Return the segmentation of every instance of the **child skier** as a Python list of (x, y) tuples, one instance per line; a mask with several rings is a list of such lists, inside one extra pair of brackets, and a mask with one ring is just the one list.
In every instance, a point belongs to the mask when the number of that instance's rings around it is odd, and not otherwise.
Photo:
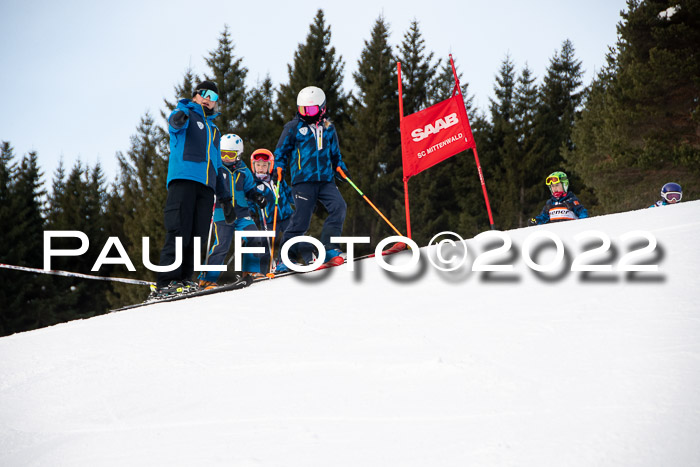
[[(251, 154), (250, 165), (257, 184), (257, 189), (267, 200), (267, 204), (263, 209), (253, 205), (254, 218), (261, 223), (260, 227), (271, 232), (276, 224), (275, 244), (280, 245), (282, 236), (288, 225), (293, 211), (291, 201), (291, 190), (284, 179), (278, 184), (273, 172), (274, 156), (269, 150), (260, 148)], [(269, 270), (269, 263), (262, 265), (264, 270)], [(275, 247), (274, 251), (279, 253), (279, 248)], [(279, 187), (279, 195), (275, 194)], [(274, 257), (272, 260), (274, 265)]]
[[(228, 192), (233, 196), (230, 201), (235, 216), (225, 215), (225, 210), (232, 210), (229, 206), (217, 205), (214, 213), (212, 231), (213, 244), (208, 252), (207, 265), (219, 265), (223, 264), (229, 250), (235, 231), (257, 231), (258, 229), (251, 217), (250, 209), (255, 204), (264, 208), (267, 202), (264, 196), (257, 191), (255, 182), (251, 172), (240, 158), (243, 152), (243, 140), (235, 134), (228, 134), (221, 137), (221, 158), (224, 166), (220, 169)], [(243, 254), (242, 259), (242, 269), (244, 275), (261, 273), (260, 257), (264, 254)], [(221, 271), (207, 271), (201, 273), (199, 277), (199, 285), (201, 289), (213, 288), (221, 275)], [(244, 237), (242, 242), (243, 246), (260, 247), (264, 246), (264, 239), (257, 237)]]
[(675, 204), (680, 202), (682, 198), (682, 188), (678, 183), (670, 182), (665, 184), (664, 184), (660, 192), (662, 199), (651, 205), (650, 208), (655, 207), (663, 206), (671, 204)]
[[(320, 241), (326, 251), (324, 264), (331, 265), (342, 264), (344, 260), (338, 245), (330, 241), (331, 238), (341, 236), (347, 209), (347, 205), (335, 183), (338, 168), (348, 175), (349, 173), (341, 155), (336, 128), (326, 116), (326, 101), (325, 94), (319, 87), (309, 86), (300, 91), (297, 97), (297, 112), (294, 118), (285, 125), (274, 152), (276, 165), (290, 175), (295, 208), (288, 227), (284, 233), (282, 244), (307, 233), (315, 207), (319, 201), (328, 213), (321, 232)], [(298, 259), (308, 264), (313, 260), (313, 247), (306, 243), (298, 243), (289, 250)], [(283, 272), (289, 268), (281, 261), (277, 266), (277, 272)]]
[(558, 171), (550, 174), (546, 179), (546, 184), (549, 188), (551, 193), (551, 198), (547, 201), (540, 214), (528, 221), (529, 225), (534, 225), (578, 219), (584, 218), (588, 217), (588, 213), (573, 192), (568, 191), (569, 184), (567, 175), (564, 172)]

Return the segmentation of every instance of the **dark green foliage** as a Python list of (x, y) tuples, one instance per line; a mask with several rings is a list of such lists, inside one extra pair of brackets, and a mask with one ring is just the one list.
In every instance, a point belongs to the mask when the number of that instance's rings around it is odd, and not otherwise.
[[(333, 122), (340, 135), (340, 143), (341, 153), (345, 153), (346, 143), (342, 137), (342, 130), (347, 124), (348, 118), (346, 112), (348, 97), (343, 91), (342, 86), (344, 64), (341, 56), (336, 57), (335, 48), (331, 46), (331, 33), (330, 26), (326, 26), (324, 13), (320, 8), (309, 28), (305, 43), (300, 43), (294, 54), (293, 65), (288, 65), (289, 83), (281, 84), (277, 96), (277, 111), (282, 117), (284, 122), (288, 121), (296, 115), (296, 101), (299, 91), (308, 86), (316, 86), (323, 90), (326, 97), (327, 117)], [(320, 235), (322, 224), (326, 213), (319, 204), (318, 213), (312, 219), (309, 235), (316, 236)], [(282, 130), (281, 125), (275, 133), (278, 140)], [(277, 139), (274, 145), (271, 150), (276, 147)]]
[(501, 64), (494, 88), (496, 99), (490, 101), (490, 109), (492, 125), (488, 134), (488, 143), (483, 153), (487, 160), (492, 160), (489, 170), (496, 170), (495, 182), (490, 190), (493, 194), (492, 207), (494, 211), (494, 220), (500, 229), (508, 229), (517, 224), (518, 216), (518, 190), (519, 184), (517, 184), (519, 159), (518, 136), (516, 132), (515, 98), (516, 94), (516, 74), (515, 65), (508, 55)]
[[(0, 262), (13, 265), (42, 268), (43, 264), (43, 239), (44, 221), (42, 217), (42, 206), (45, 193), (42, 187), (41, 174), (37, 165), (37, 156), (34, 151), (23, 157), (19, 163), (15, 162), (12, 148), (9, 143), (3, 141), (0, 150), (0, 226)], [(47, 277), (33, 276), (29, 273), (4, 269), (0, 269), (0, 280), (3, 285), (0, 289), (0, 336), (54, 323), (50, 310), (45, 307), (46, 303), (42, 298), (41, 288), (48, 285)]]
[[(444, 203), (451, 203), (453, 199), (450, 191), (450, 176), (441, 166), (435, 166), (422, 176), (412, 178), (409, 183), (409, 201), (411, 220), (411, 238), (422, 244), (426, 244), (434, 233), (443, 230), (449, 216), (449, 206), (445, 207)], [(403, 115), (409, 115), (424, 109), (431, 104), (433, 84), (440, 60), (433, 64), (433, 53), (426, 54), (424, 42), (417, 20), (413, 20), (400, 45), (397, 60), (401, 63), (403, 100)], [(392, 217), (397, 222), (405, 224), (404, 195), (399, 194), (393, 205)]]
[(542, 177), (537, 162), (537, 151), (535, 135), (538, 99), (538, 87), (530, 69), (526, 65), (519, 76), (516, 87), (513, 124), (515, 133), (517, 137), (517, 157), (511, 160), (510, 171), (513, 175), (515, 191), (517, 216), (514, 220), (514, 227), (524, 227), (528, 219), (541, 208), (543, 203), (542, 196)]
[(296, 98), (300, 90), (308, 86), (316, 86), (323, 90), (326, 96), (327, 108), (330, 115), (337, 126), (342, 128), (345, 123), (347, 97), (342, 89), (344, 64), (341, 56), (336, 57), (335, 48), (331, 46), (331, 35), (330, 26), (326, 26), (324, 12), (319, 9), (309, 29), (305, 43), (300, 44), (294, 55), (293, 65), (288, 65), (289, 82), (281, 85), (278, 94), (278, 109), (285, 121), (292, 119), (296, 112)]
[[(544, 180), (549, 173), (566, 168), (570, 172), (569, 168), (565, 166), (562, 152), (572, 148), (571, 133), (575, 117), (580, 110), (583, 94), (581, 89), (582, 79), (581, 63), (575, 58), (573, 44), (567, 39), (563, 44), (561, 51), (552, 58), (540, 90), (540, 106), (536, 118), (535, 134), (536, 166), (540, 168), (540, 179)], [(573, 185), (575, 192), (577, 186)]]
[(244, 143), (247, 155), (250, 155), (255, 149), (262, 148), (274, 151), (280, 135), (280, 130), (283, 125), (283, 121), (274, 104), (274, 88), (271, 80), (268, 75), (264, 81), (251, 91), (248, 99), (246, 103), (246, 108), (243, 115), (246, 125), (241, 135), (244, 139)]
[[(142, 261), (142, 238), (147, 237), (149, 241), (149, 259), (152, 264), (159, 264), (159, 255), (165, 236), (163, 211), (167, 194), (166, 182), (167, 178), (167, 160), (160, 150), (160, 143), (158, 131), (150, 114), (146, 113), (142, 118), (135, 135), (131, 139), (131, 146), (125, 155), (117, 153), (121, 176), (118, 187), (109, 195), (109, 204), (114, 209), (116, 218), (122, 220), (123, 232), (120, 239), (136, 268), (136, 273), (129, 274), (121, 265), (117, 270), (119, 276), (136, 278), (144, 280), (155, 280), (155, 273), (146, 269)], [(118, 284), (114, 286), (116, 296), (111, 299), (112, 306), (131, 303), (145, 298), (149, 289), (128, 284)]]
[[(600, 71), (588, 90), (584, 110), (573, 131), (574, 146), (566, 155), (568, 162), (599, 195), (599, 214), (646, 207), (658, 198), (658, 191), (665, 182), (674, 181), (684, 186), (684, 200), (697, 198), (700, 179), (700, 65), (700, 3), (696, 0), (678, 1), (628, 1), (628, 10), (621, 15), (623, 19), (618, 25), (618, 42), (608, 55), (608, 66)], [(673, 5), (677, 11), (670, 16), (660, 14)]]
[[(88, 274), (96, 274), (91, 270), (109, 235), (105, 227), (106, 199), (104, 177), (99, 164), (92, 169), (78, 161), (66, 177), (62, 166), (57, 170), (53, 183), (54, 189), (61, 189), (53, 192), (49, 198), (47, 218), (47, 230), (71, 230), (83, 232), (89, 240), (89, 249), (85, 254), (78, 256), (63, 256), (52, 259), (51, 265), (52, 269)], [(70, 277), (51, 277), (54, 286), (52, 303), (56, 308), (56, 320), (59, 322), (88, 317), (103, 313), (107, 308), (107, 294), (111, 289), (111, 284), (106, 282), (96, 282)], [(74, 238), (52, 239), (52, 248), (75, 249), (81, 247), (81, 240)], [(107, 276), (110, 270), (106, 266), (100, 273)]]
[(427, 107), (431, 99), (431, 92), (433, 88), (433, 81), (441, 61), (433, 62), (434, 53), (425, 53), (425, 42), (420, 31), (418, 21), (414, 19), (411, 23), (410, 29), (404, 35), (404, 39), (399, 48), (399, 53), (397, 59), (401, 63), (403, 92), (403, 105), (404, 115), (409, 115)]
[[(389, 32), (384, 17), (379, 17), (373, 27), (370, 40), (366, 41), (358, 65), (358, 71), (353, 75), (359, 95), (351, 98), (351, 124), (341, 135), (341, 150), (354, 182), (375, 205), (392, 220), (396, 227), (405, 231), (405, 223), (396, 215), (390, 215), (397, 199), (402, 195), (402, 171), (400, 145), (398, 97), (396, 63), (388, 39)], [(370, 236), (374, 244), (383, 238), (395, 233), (347, 183), (341, 183), (340, 188), (348, 205), (344, 234)]]
[(219, 39), (218, 49), (210, 52), (205, 61), (214, 74), (206, 78), (215, 82), (219, 90), (218, 110), (220, 114), (215, 121), (222, 134), (240, 132), (244, 124), (243, 113), (246, 102), (246, 97), (245, 81), (248, 71), (242, 64), (242, 58), (237, 58), (233, 55), (234, 45), (231, 39), (228, 25), (226, 25)]

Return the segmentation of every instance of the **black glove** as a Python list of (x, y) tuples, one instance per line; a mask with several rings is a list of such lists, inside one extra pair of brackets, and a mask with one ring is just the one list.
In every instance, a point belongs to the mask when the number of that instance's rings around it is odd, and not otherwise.
[(230, 225), (234, 223), (237, 217), (233, 204), (231, 199), (230, 199), (223, 202), (223, 210), (226, 224)]
[(170, 123), (173, 127), (178, 129), (184, 126), (188, 119), (188, 114), (181, 110), (179, 110), (174, 113), (170, 119)]
[(260, 209), (264, 209), (267, 204), (267, 200), (263, 194), (257, 191), (253, 191), (249, 196), (249, 199), (257, 205)]
[(537, 220), (534, 218), (530, 218), (527, 222), (528, 226), (532, 226), (537, 225)]

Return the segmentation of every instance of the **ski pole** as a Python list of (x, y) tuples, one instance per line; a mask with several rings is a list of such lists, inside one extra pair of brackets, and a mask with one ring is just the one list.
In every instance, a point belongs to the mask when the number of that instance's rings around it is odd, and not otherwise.
[[(265, 231), (269, 231), (265, 216), (264, 208), (260, 208), (260, 214), (259, 214), (261, 222)], [(268, 246), (268, 251), (272, 252), (272, 247), (271, 245), (270, 238), (266, 237), (267, 242)], [(272, 258), (270, 255), (270, 265), (272, 262)]]
[(21, 271), (70, 277), (72, 277), (95, 280), (110, 281), (139, 285), (154, 285), (154, 282), (133, 279), (114, 277), (109, 277), (85, 274), (59, 270), (49, 270), (27, 267), (5, 264), (0, 264), (0, 268), (3, 268)]
[(212, 216), (210, 222), (210, 227), (208, 235), (207, 248), (206, 252), (207, 251), (205, 259), (205, 264), (207, 264), (208, 259), (211, 253), (210, 247), (211, 243), (211, 238), (213, 227), (214, 222), (213, 220), (215, 212), (216, 206), (216, 200), (212, 208)]
[(339, 172), (343, 179), (347, 181), (365, 200), (381, 217), (399, 236), (403, 236), (399, 231), (380, 211), (363, 193), (352, 181), (343, 171), (340, 167), (337, 167), (337, 171)]
[[(273, 232), (277, 233), (276, 227), (278, 210), (279, 196), (279, 190), (280, 184), (282, 177), (282, 168), (277, 166), (277, 170), (278, 176), (277, 185), (275, 191), (275, 205), (273, 221)], [(275, 277), (272, 271), (274, 259), (274, 248), (276, 237), (273, 237), (273, 239), (270, 257), (270, 269), (266, 277)]]

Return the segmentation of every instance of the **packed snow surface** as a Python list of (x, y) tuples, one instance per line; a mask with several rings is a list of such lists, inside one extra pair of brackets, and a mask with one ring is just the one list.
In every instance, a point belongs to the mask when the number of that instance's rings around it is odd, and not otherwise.
[[(458, 260), (463, 248), (421, 248), (419, 263), (410, 267), (411, 251), (388, 257), (386, 262), (409, 271), (387, 273), (374, 258), (318, 272), (256, 284), (246, 289), (108, 314), (0, 339), (0, 466), (191, 466), (195, 465), (250, 466), (681, 466), (700, 465), (700, 201), (676, 205), (504, 232), (501, 240), (492, 234), (467, 240), (467, 261), (455, 271), (441, 272), (428, 260)], [(487, 265), (513, 266), (513, 271), (471, 271), (476, 257)], [(658, 271), (622, 272), (619, 263), (658, 266)], [(572, 272), (571, 265), (611, 265), (610, 271)], [(609, 237), (610, 249), (581, 258), (582, 253), (602, 246)], [(558, 264), (554, 240), (561, 239), (563, 256)], [(538, 272), (534, 268), (552, 263), (552, 271)]]

